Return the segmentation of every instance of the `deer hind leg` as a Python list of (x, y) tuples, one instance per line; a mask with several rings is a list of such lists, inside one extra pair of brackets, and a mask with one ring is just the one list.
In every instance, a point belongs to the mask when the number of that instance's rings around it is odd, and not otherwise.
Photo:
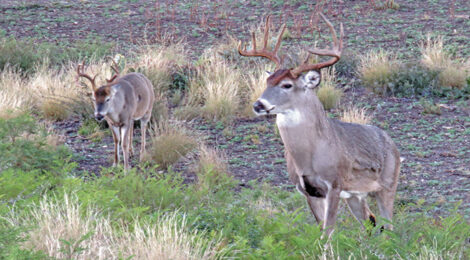
[(130, 124), (129, 137), (129, 156), (132, 157), (133, 157), (134, 153), (133, 142), (134, 126), (134, 122), (132, 120)]
[(117, 166), (120, 160), (120, 149), (119, 149), (121, 142), (120, 133), (120, 129), (119, 127), (111, 126), (112, 133), (114, 142), (114, 158), (113, 167)]
[(140, 159), (140, 163), (143, 160), (146, 149), (146, 131), (147, 125), (150, 119), (151, 114), (149, 113), (142, 118), (140, 122), (141, 122), (141, 140)]
[(357, 220), (363, 224), (363, 221), (367, 220), (371, 222), (375, 227), (376, 223), (376, 219), (375, 216), (370, 210), (368, 206), (366, 198), (359, 196), (352, 196), (346, 200), (348, 205), (351, 212)]

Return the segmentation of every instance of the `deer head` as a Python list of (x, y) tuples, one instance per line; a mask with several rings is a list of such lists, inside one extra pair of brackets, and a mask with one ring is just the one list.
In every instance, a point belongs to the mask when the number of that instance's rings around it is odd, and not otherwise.
[(77, 66), (77, 73), (78, 77), (82, 77), (87, 79), (90, 81), (93, 94), (92, 98), (95, 110), (94, 114), (96, 119), (99, 121), (103, 120), (106, 115), (107, 115), (111, 108), (110, 104), (111, 104), (115, 96), (116, 92), (116, 88), (113, 88), (113, 83), (115, 79), (119, 77), (119, 72), (117, 64), (113, 60), (113, 66), (111, 66), (115, 73), (111, 78), (106, 80), (107, 84), (97, 87), (95, 81), (98, 74), (92, 77), (84, 72), (85, 68), (84, 62)]
[[(256, 50), (256, 41), (254, 33), (252, 33), (252, 49), (247, 51), (240, 41), (238, 50), (241, 55), (246, 56), (259, 56), (267, 58), (276, 63), (276, 68), (274, 73), (270, 74), (267, 80), (267, 87), (260, 98), (253, 105), (254, 112), (258, 115), (269, 114), (281, 114), (291, 110), (295, 106), (305, 102), (305, 95), (312, 95), (309, 91), (319, 86), (321, 79), (320, 69), (331, 66), (337, 62), (340, 58), (343, 47), (343, 25), (340, 26), (340, 37), (339, 41), (333, 26), (323, 14), (319, 14), (327, 24), (332, 34), (333, 41), (333, 45), (331, 49), (318, 49), (314, 48), (308, 49), (309, 55), (301, 65), (295, 68), (282, 68), (282, 61), (277, 54), (285, 28), (285, 24), (283, 25), (277, 40), (275, 47), (272, 52), (267, 50), (267, 45), (269, 34), (270, 16), (267, 17), (266, 21), (264, 39), (264, 46), (262, 50)], [(309, 59), (311, 54), (315, 54), (321, 56), (331, 56), (332, 58), (323, 62), (313, 64), (309, 64)]]

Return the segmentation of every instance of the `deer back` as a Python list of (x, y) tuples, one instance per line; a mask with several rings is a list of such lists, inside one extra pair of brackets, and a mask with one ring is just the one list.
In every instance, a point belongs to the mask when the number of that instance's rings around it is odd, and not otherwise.
[(135, 103), (135, 107), (132, 113), (132, 119), (139, 119), (145, 115), (151, 112), (155, 98), (153, 86), (149, 79), (142, 74), (133, 72), (125, 75), (118, 79), (115, 84), (119, 84), (124, 91), (127, 92), (133, 91), (133, 94), (129, 93), (125, 93), (126, 97), (134, 96), (135, 102), (129, 101), (127, 103)]

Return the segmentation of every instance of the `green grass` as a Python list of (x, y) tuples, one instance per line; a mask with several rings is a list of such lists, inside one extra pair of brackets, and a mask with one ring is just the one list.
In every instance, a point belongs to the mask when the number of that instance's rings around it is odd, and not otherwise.
[[(46, 252), (39, 251), (52, 236), (58, 244), (56, 250), (48, 255), (62, 255), (79, 258), (93, 253), (91, 247), (97, 243), (107, 243), (102, 234), (129, 241), (129, 249), (149, 251), (151, 247), (141, 247), (131, 241), (138, 238), (154, 241), (146, 246), (173, 246), (176, 240), (155, 240), (150, 230), (155, 230), (171, 236), (172, 232), (163, 232), (162, 220), (172, 219), (178, 233), (191, 237), (193, 242), (201, 247), (202, 252), (213, 252), (206, 258), (226, 257), (244, 259), (319, 259), (323, 258), (358, 259), (382, 257), (388, 259), (396, 258), (409, 259), (464, 259), (470, 256), (467, 239), (470, 235), (470, 224), (455, 209), (434, 218), (428, 215), (428, 209), (420, 204), (397, 204), (393, 231), (379, 232), (379, 228), (367, 227), (368, 232), (362, 229), (349, 213), (342, 209), (330, 243), (321, 238), (322, 233), (307, 208), (303, 197), (296, 192), (253, 181), (248, 183), (247, 187), (234, 189), (238, 181), (225, 177), (226, 166), (218, 166), (221, 162), (217, 155), (206, 152), (196, 174), (204, 180), (193, 183), (185, 183), (183, 178), (176, 172), (159, 173), (155, 167), (135, 168), (126, 174), (118, 169), (103, 169), (99, 176), (88, 176), (76, 177), (72, 174), (74, 166), (62, 157), (41, 150), (43, 156), (48, 155), (49, 159), (60, 162), (60, 172), (44, 170), (42, 165), (32, 164), (27, 168), (10, 163), (0, 174), (0, 258), (15, 259), (44, 259)], [(37, 127), (29, 115), (0, 121), (2, 145), (14, 145), (23, 132), (35, 132)], [(33, 150), (30, 146), (20, 146), (14, 153), (19, 156)], [(123, 258), (129, 256), (125, 248), (113, 248), (115, 254), (122, 253)], [(45, 226), (50, 216), (56, 216), (56, 225)], [(70, 228), (75, 225), (82, 226), (87, 229), (77, 232)], [(42, 147), (40, 139), (30, 141), (35, 146)], [(132, 233), (142, 229), (146, 231), (141, 234)], [(55, 210), (52, 215), (46, 215), (51, 209)]]

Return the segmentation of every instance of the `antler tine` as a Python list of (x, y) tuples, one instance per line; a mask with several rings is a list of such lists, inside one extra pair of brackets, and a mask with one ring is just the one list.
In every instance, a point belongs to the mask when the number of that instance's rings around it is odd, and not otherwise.
[(96, 88), (95, 80), (98, 74), (96, 74), (93, 78), (89, 75), (83, 72), (84, 70), (85, 65), (85, 61), (83, 61), (82, 64), (78, 64), (77, 67), (77, 73), (79, 77), (83, 77), (87, 79), (91, 82), (93, 92)]
[(331, 56), (332, 58), (327, 61), (319, 63), (313, 64), (308, 64), (308, 58), (306, 61), (296, 68), (291, 70), (293, 76), (297, 77), (303, 72), (316, 69), (319, 69), (330, 66), (336, 63), (340, 58), (343, 47), (343, 42), (344, 32), (342, 22), (340, 25), (340, 37), (339, 42), (335, 30), (331, 23), (324, 15), (320, 13), (320, 15), (325, 22), (328, 26), (332, 35), (333, 45), (331, 49), (316, 49), (318, 48), (308, 49), (308, 53), (315, 54), (321, 56)]
[(248, 51), (246, 49), (246, 45), (240, 41), (238, 47), (239, 54), (243, 56), (257, 56), (267, 58), (276, 63), (276, 69), (280, 68), (281, 64), (281, 60), (277, 54), (282, 40), (282, 35), (285, 31), (286, 25), (284, 24), (280, 32), (275, 48), (271, 51), (267, 51), (268, 45), (269, 35), (270, 15), (266, 18), (266, 22), (264, 32), (263, 47), (261, 50), (257, 50), (256, 45), (256, 41), (255, 32), (252, 32), (252, 50)]
[[(115, 73), (110, 79), (106, 79), (107, 82), (110, 83), (114, 81), (118, 76), (119, 78), (120, 73), (118, 64), (116, 63), (114, 59), (111, 58), (113, 65), (112, 63), (111, 68)], [(109, 56), (108, 58), (110, 58)]]
[(266, 21), (264, 31), (264, 39), (263, 39), (264, 41), (263, 50), (266, 50), (267, 48), (267, 46), (269, 38), (269, 33), (270, 21), (271, 15), (269, 15), (266, 17)]

